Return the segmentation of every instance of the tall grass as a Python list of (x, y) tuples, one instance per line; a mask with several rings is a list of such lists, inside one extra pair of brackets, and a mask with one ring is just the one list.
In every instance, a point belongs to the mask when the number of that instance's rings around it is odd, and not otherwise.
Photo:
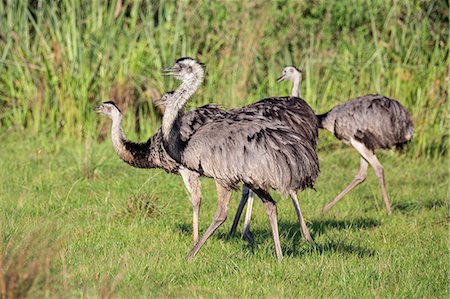
[[(193, 56), (207, 64), (207, 81), (190, 106), (214, 102), (229, 107), (239, 106), (268, 96), (288, 94), (288, 84), (276, 84), (275, 80), (284, 65), (294, 64), (303, 68), (306, 74), (302, 87), (302, 95), (317, 112), (322, 112), (349, 98), (369, 93), (379, 93), (398, 99), (412, 112), (417, 134), (410, 152), (418, 156), (442, 156), (448, 151), (449, 53), (448, 1), (407, 1), (265, 1), (108, 1), (0, 1), (0, 127), (2, 131), (27, 129), (27, 131), (52, 137), (81, 139), (95, 137), (100, 120), (92, 111), (92, 105), (112, 97), (126, 112), (125, 126), (128, 132), (135, 130), (144, 138), (157, 130), (159, 121), (150, 104), (151, 99), (174, 87), (175, 83), (160, 76), (159, 70), (181, 56)], [(332, 136), (323, 142), (331, 142)]]

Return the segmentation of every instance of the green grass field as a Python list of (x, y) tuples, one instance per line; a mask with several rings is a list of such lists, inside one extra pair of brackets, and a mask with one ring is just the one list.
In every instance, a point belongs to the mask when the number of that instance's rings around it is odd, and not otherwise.
[[(448, 298), (449, 257), (448, 228), (450, 61), (449, 2), (437, 0), (339, 0), (209, 1), (203, 0), (19, 1), (5, 0), (0, 5), (0, 298), (184, 297), (217, 298), (229, 297), (356, 298)], [(92, 112), (93, 105), (111, 98), (124, 110), (124, 129), (130, 140), (145, 140), (159, 128), (160, 120), (151, 103), (163, 93), (174, 88), (177, 82), (162, 77), (159, 70), (183, 56), (190, 56), (206, 63), (206, 81), (188, 105), (188, 109), (209, 103), (221, 104), (226, 108), (237, 107), (270, 96), (288, 95), (290, 84), (277, 84), (276, 80), (284, 66), (292, 64), (304, 69), (301, 94), (318, 114), (350, 98), (370, 93), (378, 93), (397, 99), (410, 111), (415, 127), (415, 137), (402, 156), (392, 152), (380, 153), (379, 158), (385, 167), (388, 192), (393, 206), (393, 215), (387, 218), (377, 180), (371, 170), (367, 180), (324, 216), (320, 209), (350, 182), (358, 170), (359, 160), (357, 153), (336, 141), (332, 134), (322, 133), (319, 142), (321, 172), (315, 187), (298, 195), (315, 244), (308, 244), (302, 240), (291, 201), (277, 196), (281, 243), (285, 258), (281, 264), (276, 262), (270, 230), (262, 205), (256, 202), (252, 226), (256, 242), (252, 247), (238, 237), (226, 238), (240, 195), (234, 194), (228, 221), (207, 242), (193, 262), (187, 263), (184, 258), (191, 248), (191, 206), (181, 178), (158, 170), (140, 170), (129, 167), (117, 158), (109, 140), (110, 120)], [(200, 233), (207, 229), (216, 207), (215, 187), (211, 180), (204, 179)]]
[[(256, 297), (369, 297), (444, 298), (448, 296), (447, 280), (449, 266), (447, 240), (448, 233), (447, 212), (448, 170), (445, 163), (438, 159), (412, 159), (389, 152), (379, 155), (386, 169), (388, 189), (393, 206), (393, 215), (387, 218), (375, 175), (371, 172), (366, 182), (347, 196), (325, 216), (320, 215), (322, 206), (350, 182), (358, 167), (358, 155), (349, 148), (338, 144), (331, 154), (320, 150), (321, 174), (316, 185), (317, 192), (310, 190), (300, 193), (300, 201), (316, 244), (312, 245), (302, 240), (294, 210), (289, 199), (277, 197), (281, 240), (285, 257), (281, 264), (276, 262), (270, 230), (262, 205), (256, 202), (252, 226), (256, 242), (252, 247), (238, 237), (228, 240), (227, 235), (240, 195), (235, 193), (231, 205), (229, 218), (207, 243), (192, 262), (185, 262), (184, 257), (191, 248), (191, 207), (180, 177), (157, 170), (142, 170), (130, 168), (116, 157), (110, 141), (103, 143), (65, 143), (17, 134), (2, 137), (0, 173), (0, 212), (5, 274), (10, 284), (27, 276), (34, 281), (27, 293), (32, 297), (110, 297)], [(206, 178), (203, 182), (203, 200), (200, 230), (204, 231), (211, 221), (216, 204), (214, 183)]]

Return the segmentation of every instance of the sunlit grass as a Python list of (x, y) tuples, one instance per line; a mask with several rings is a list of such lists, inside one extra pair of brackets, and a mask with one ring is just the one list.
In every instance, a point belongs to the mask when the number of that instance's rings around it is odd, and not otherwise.
[[(28, 132), (26, 136), (16, 133), (4, 138), (0, 150), (0, 216), (2, 252), (13, 256), (29, 256), (36, 266), (27, 272), (27, 268), (8, 264), (13, 271), (35, 275), (33, 287), (27, 291), (30, 297), (104, 296), (112, 294), (118, 297), (315, 297), (413, 297), (442, 298), (448, 296), (447, 277), (449, 267), (447, 242), (448, 172), (439, 159), (413, 159), (390, 152), (378, 155), (385, 168), (388, 190), (393, 208), (393, 215), (387, 218), (376, 176), (370, 171), (368, 179), (339, 203), (324, 217), (320, 209), (349, 183), (358, 169), (358, 155), (350, 148), (336, 143), (334, 151), (320, 150), (321, 174), (315, 186), (317, 191), (309, 190), (299, 193), (300, 204), (316, 244), (306, 244), (301, 237), (295, 213), (289, 200), (274, 193), (278, 208), (281, 242), (285, 257), (281, 265), (276, 262), (269, 225), (261, 203), (255, 202), (252, 223), (256, 244), (251, 247), (238, 237), (226, 239), (239, 198), (238, 192), (233, 195), (229, 218), (205, 245), (192, 263), (186, 263), (184, 257), (191, 248), (191, 206), (181, 178), (158, 170), (143, 170), (131, 168), (116, 157), (109, 140), (103, 144), (92, 143), (88, 161), (84, 159), (86, 146), (77, 142), (51, 141)], [(200, 219), (201, 233), (209, 225), (216, 207), (216, 198), (213, 181), (204, 179), (202, 212)]]
[[(0, 1), (0, 210), (0, 297), (25, 295), (31, 297), (278, 297), (371, 297), (448, 298), (448, 171), (446, 161), (448, 146), (449, 61), (448, 4), (444, 1), (359, 1), (358, 5), (353, 1), (119, 1)], [(116, 157), (109, 140), (110, 121), (97, 116), (91, 108), (100, 101), (114, 99), (124, 111), (124, 130), (131, 139), (144, 140), (157, 131), (161, 121), (150, 103), (162, 93), (175, 87), (177, 83), (160, 75), (160, 68), (170, 66), (179, 56), (192, 56), (207, 64), (207, 79), (188, 107), (217, 103), (230, 108), (253, 102), (265, 97), (289, 94), (290, 84), (277, 84), (275, 80), (285, 65), (294, 64), (306, 70), (301, 89), (302, 95), (318, 114), (349, 98), (370, 93), (379, 93), (397, 99), (411, 111), (416, 131), (413, 141), (403, 156), (388, 152), (378, 155), (386, 170), (387, 187), (394, 211), (392, 217), (386, 217), (376, 178), (371, 171), (367, 180), (324, 216), (320, 209), (349, 183), (358, 169), (358, 153), (336, 141), (334, 136), (321, 131), (319, 143), (321, 172), (315, 189), (299, 193), (302, 208), (315, 241), (314, 245), (303, 243), (291, 202), (274, 194), (278, 204), (281, 243), (286, 259), (276, 264), (269, 226), (262, 207), (256, 203), (252, 225), (256, 243), (251, 247), (238, 238), (227, 239), (230, 218), (210, 239), (191, 264), (183, 260), (191, 246), (191, 207), (181, 178), (158, 170), (138, 170), (127, 166)], [(204, 178), (200, 230), (204, 231), (212, 219), (216, 204), (214, 184)], [(230, 207), (231, 214), (235, 211), (239, 197), (236, 192)]]
[(191, 103), (190, 107), (216, 102), (226, 107), (235, 107), (270, 96), (289, 94), (289, 84), (277, 84), (275, 80), (285, 65), (294, 64), (306, 70), (301, 94), (319, 114), (348, 99), (369, 93), (379, 93), (398, 99), (411, 111), (416, 129), (415, 143), (410, 152), (416, 156), (440, 156), (448, 150), (448, 87), (445, 80), (448, 75), (448, 5), (443, 1), (362, 1), (356, 6), (353, 1), (323, 1), (315, 2), (291, 1), (221, 1), (215, 2), (193, 1), (113, 1), (108, 5), (101, 2), (67, 0), (59, 2), (23, 1), (0, 2), (0, 25), (2, 29), (0, 43), (0, 130), (19, 130), (26, 127), (45, 135), (80, 139), (98, 134), (98, 119), (91, 111), (93, 104), (112, 98), (126, 111), (125, 125), (130, 131), (135, 128), (137, 115), (140, 136), (146, 137), (159, 126), (159, 120), (150, 104), (152, 99), (175, 86), (174, 80), (164, 81), (159, 70), (181, 56), (192, 56), (207, 64), (207, 80)]

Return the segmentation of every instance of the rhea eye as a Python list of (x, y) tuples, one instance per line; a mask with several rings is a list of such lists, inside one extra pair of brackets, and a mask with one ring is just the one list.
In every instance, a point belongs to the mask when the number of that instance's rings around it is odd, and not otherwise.
[(187, 70), (190, 74), (192, 71), (192, 67), (189, 66), (187, 69)]

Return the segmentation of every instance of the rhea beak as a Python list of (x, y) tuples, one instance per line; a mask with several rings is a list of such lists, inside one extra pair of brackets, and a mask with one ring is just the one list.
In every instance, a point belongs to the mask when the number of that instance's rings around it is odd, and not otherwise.
[(286, 80), (285, 75), (283, 75), (277, 79), (277, 81), (278, 83), (285, 80), (285, 78)]
[(95, 112), (100, 113), (101, 109), (102, 106), (100, 105), (101, 106), (94, 107), (94, 111), (97, 111)]
[(165, 68), (160, 71), (162, 71), (162, 75), (167, 76), (174, 75), (176, 70), (177, 70), (176, 68), (172, 67), (170, 68)]

